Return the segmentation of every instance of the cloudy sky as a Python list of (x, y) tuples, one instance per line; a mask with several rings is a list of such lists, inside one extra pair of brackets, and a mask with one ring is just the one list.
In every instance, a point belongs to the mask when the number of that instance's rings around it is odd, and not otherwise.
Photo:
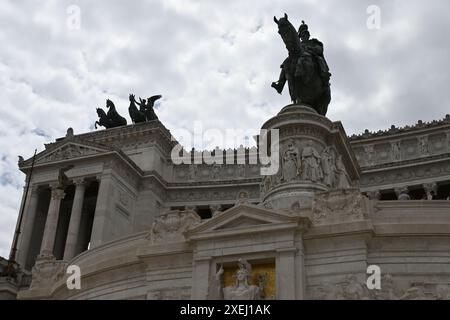
[[(77, 133), (91, 131), (96, 117), (95, 107), (104, 107), (106, 97), (112, 99), (120, 112), (128, 118), (128, 93), (145, 97), (156, 94), (164, 95), (156, 112), (168, 129), (191, 128), (196, 121), (206, 128), (230, 129), (258, 129), (264, 121), (278, 112), (290, 100), (287, 92), (279, 96), (269, 85), (278, 78), (280, 64), (287, 55), (273, 20), (273, 15), (282, 16), (285, 11), (296, 28), (303, 18), (308, 24), (312, 35), (325, 44), (325, 55), (331, 70), (332, 101), (329, 108), (328, 118), (342, 121), (348, 134), (358, 133), (366, 129), (375, 130), (415, 123), (419, 119), (426, 121), (443, 118), (449, 111), (450, 2), (446, 0), (420, 1), (371, 1), (357, 0), (336, 1), (292, 0), (282, 1), (262, 0), (192, 1), (188, 0), (72, 1), (0, 0), (0, 154), (0, 256), (8, 256), (24, 183), (24, 175), (17, 170), (17, 155), (31, 157), (35, 147), (41, 152), (43, 144), (64, 135), (69, 126)], [(370, 5), (379, 6), (381, 16), (380, 28), (368, 28), (367, 21), (374, 22), (367, 10)]]

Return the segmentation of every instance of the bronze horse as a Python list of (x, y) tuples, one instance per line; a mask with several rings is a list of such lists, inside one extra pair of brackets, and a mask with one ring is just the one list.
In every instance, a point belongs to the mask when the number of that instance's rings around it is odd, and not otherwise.
[(97, 129), (97, 125), (102, 126), (103, 126), (108, 129), (113, 127), (111, 120), (107, 117), (106, 112), (101, 108), (97, 108), (96, 110), (99, 118), (99, 120), (95, 122), (95, 129)]
[(125, 118), (119, 115), (116, 109), (114, 104), (111, 100), (107, 99), (106, 102), (106, 107), (109, 109), (107, 113), (102, 109), (101, 108), (97, 108), (97, 113), (99, 117), (99, 121), (95, 121), (95, 127), (97, 130), (97, 125), (103, 126), (108, 129), (109, 128), (110, 128), (127, 125), (127, 122)]
[(108, 118), (111, 119), (112, 124), (113, 122), (114, 127), (118, 126), (122, 126), (127, 125), (127, 122), (125, 118), (119, 115), (116, 109), (114, 104), (111, 100), (107, 99), (106, 105), (109, 109), (107, 113)]

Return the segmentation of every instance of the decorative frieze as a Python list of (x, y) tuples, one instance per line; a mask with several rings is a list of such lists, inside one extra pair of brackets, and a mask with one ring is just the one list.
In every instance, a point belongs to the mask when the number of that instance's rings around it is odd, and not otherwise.
[(309, 299), (318, 300), (450, 300), (450, 284), (446, 283), (434, 283), (430, 281), (411, 282), (405, 287), (390, 274), (384, 274), (381, 278), (381, 289), (368, 290), (365, 277), (358, 278), (356, 275), (347, 275), (343, 280), (336, 283), (324, 283), (308, 288), (308, 293)]
[(185, 241), (184, 232), (190, 228), (201, 223), (201, 219), (195, 212), (190, 210), (184, 211), (171, 211), (165, 214), (160, 216), (155, 219), (152, 225), (151, 230), (147, 237), (152, 243), (159, 243), (180, 242)]
[(435, 178), (439, 180), (446, 176), (450, 175), (450, 161), (441, 161), (441, 162), (429, 164), (422, 164), (415, 166), (407, 166), (390, 169), (385, 169), (381, 171), (363, 173), (361, 179), (361, 187), (368, 187), (386, 185), (408, 184), (408, 182), (426, 179), (431, 179)]
[[(167, 201), (174, 202), (180, 202), (187, 201), (185, 202), (198, 201), (211, 201), (224, 200), (233, 201), (236, 199), (239, 192), (242, 188), (242, 186), (237, 185), (225, 188), (207, 188), (177, 189), (173, 189), (169, 190), (168, 195)], [(259, 184), (245, 186), (250, 199), (259, 199), (260, 196), (259, 191)]]
[(313, 201), (312, 210), (312, 220), (313, 224), (318, 225), (334, 224), (353, 221), (364, 220), (367, 212), (366, 198), (357, 190), (338, 190), (336, 191), (324, 192), (316, 194)]
[(296, 181), (300, 182), (321, 183), (332, 189), (342, 189), (349, 188), (351, 184), (341, 155), (338, 156), (333, 146), (322, 147), (322, 152), (318, 151), (318, 144), (310, 140), (301, 144), (293, 139), (289, 139), (282, 148), (280, 157), (281, 169), (276, 175), (262, 177), (261, 191), (264, 195), (280, 184), (291, 183)]
[(260, 176), (259, 165), (239, 164), (208, 165), (206, 164), (182, 164), (182, 165), (173, 165), (173, 178), (175, 182), (187, 182), (210, 181), (219, 181), (240, 180), (250, 178), (256, 178)]

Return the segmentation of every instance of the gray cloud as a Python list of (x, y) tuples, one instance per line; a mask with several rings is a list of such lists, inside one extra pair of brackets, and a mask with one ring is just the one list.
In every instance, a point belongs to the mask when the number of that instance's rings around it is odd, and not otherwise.
[[(2, 46), (0, 53), (0, 181), (0, 256), (8, 254), (20, 203), (24, 177), (17, 169), (17, 155), (31, 156), (35, 148), (42, 150), (43, 143), (64, 135), (68, 126), (73, 127), (76, 133), (90, 131), (96, 118), (95, 107), (103, 107), (106, 98), (112, 98), (121, 113), (127, 117), (128, 96), (130, 92), (143, 97), (161, 93), (164, 97), (157, 112), (162, 122), (171, 130), (181, 127), (191, 128), (193, 121), (201, 121), (204, 127), (258, 129), (265, 120), (278, 112), (290, 100), (286, 91), (281, 97), (270, 88), (270, 83), (278, 78), (280, 64), (287, 55), (272, 19), (274, 15), (281, 16), (285, 11), (296, 26), (303, 19), (308, 22), (312, 36), (324, 42), (326, 56), (332, 72), (332, 100), (328, 116), (333, 120), (342, 120), (348, 134), (360, 132), (367, 128), (373, 130), (388, 128), (392, 124), (401, 125), (441, 118), (448, 112), (449, 54), (450, 4), (447, 0), (421, 1), (363, 1), (359, 0), (335, 1), (245, 1), (231, 0), (226, 2), (177, 0), (157, 1), (45, 1), (2, 1), (0, 16), (0, 39)], [(367, 8), (371, 3), (381, 7), (381, 30), (370, 30), (366, 28)], [(69, 30), (66, 25), (67, 7), (74, 4), (81, 8), (81, 30)]]

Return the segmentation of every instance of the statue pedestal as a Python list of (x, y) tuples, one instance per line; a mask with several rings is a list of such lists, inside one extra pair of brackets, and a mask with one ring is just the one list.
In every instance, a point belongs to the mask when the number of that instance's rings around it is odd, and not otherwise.
[[(263, 201), (266, 206), (278, 209), (285, 209), (309, 207), (316, 192), (327, 191), (337, 189), (346, 189), (358, 187), (360, 171), (359, 166), (348, 141), (347, 136), (340, 122), (333, 122), (326, 117), (318, 114), (315, 110), (306, 105), (297, 104), (286, 106), (274, 117), (268, 120), (261, 128), (266, 130), (279, 129), (279, 148), (280, 166), (277, 174), (263, 177), (261, 188)], [(276, 141), (269, 142), (276, 145)]]

